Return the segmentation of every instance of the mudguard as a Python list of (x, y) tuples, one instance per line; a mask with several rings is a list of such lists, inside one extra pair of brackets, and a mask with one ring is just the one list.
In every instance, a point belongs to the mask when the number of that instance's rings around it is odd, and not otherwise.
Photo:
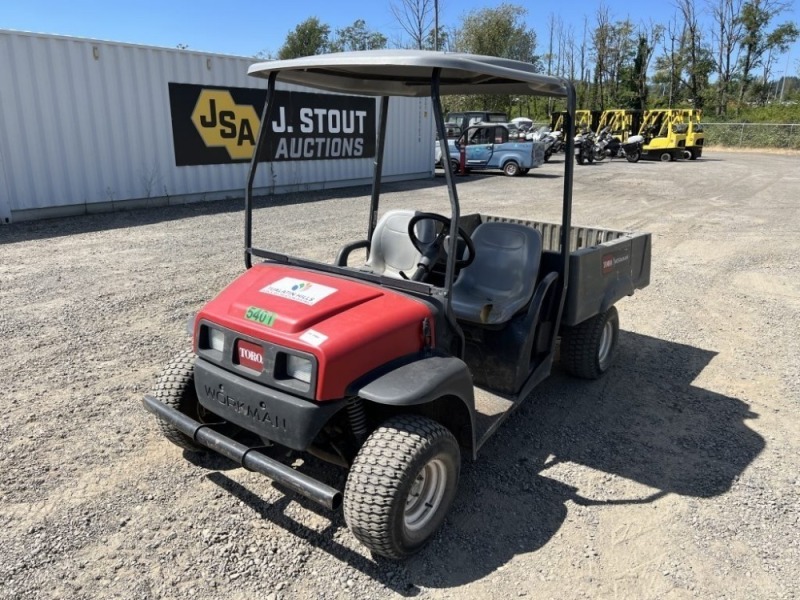
[(417, 359), (392, 369), (360, 385), (356, 384), (351, 388), (355, 394), (369, 402), (382, 405), (398, 407), (417, 407), (416, 411), (429, 416), (449, 428), (462, 446), (468, 449), (475, 459), (477, 449), (475, 400), (472, 376), (466, 364), (459, 358), (437, 355)]
[(405, 364), (386, 373), (359, 387), (355, 392), (360, 398), (380, 404), (396, 406), (411, 406), (432, 402), (444, 396), (454, 396), (460, 399), (470, 411), (471, 419), (474, 412), (474, 394), (472, 378), (467, 365), (460, 358), (441, 356), (430, 356)]

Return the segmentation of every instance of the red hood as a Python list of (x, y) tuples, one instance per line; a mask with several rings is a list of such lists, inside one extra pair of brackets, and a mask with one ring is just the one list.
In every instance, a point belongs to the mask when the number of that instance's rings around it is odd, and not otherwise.
[(410, 296), (371, 284), (289, 267), (259, 264), (248, 270), (205, 306), (196, 318), (212, 322), (254, 338), (314, 354), (318, 360), (317, 399), (324, 400), (343, 397), (347, 386), (360, 376), (396, 358), (420, 351), (423, 345), (422, 322), (427, 317), (433, 327), (432, 314), (427, 304)]

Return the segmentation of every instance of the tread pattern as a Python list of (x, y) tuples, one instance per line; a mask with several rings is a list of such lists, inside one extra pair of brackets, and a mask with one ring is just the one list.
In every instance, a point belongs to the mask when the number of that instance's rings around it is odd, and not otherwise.
[[(605, 313), (599, 314), (573, 327), (567, 328), (561, 336), (561, 365), (572, 375), (586, 379), (597, 379), (605, 372), (613, 361), (613, 355), (616, 351), (619, 317), (616, 309), (613, 305)], [(612, 357), (605, 369), (601, 368), (598, 358), (599, 345), (606, 322), (613, 319), (616, 323), (613, 344), (611, 349)]]
[[(350, 470), (344, 494), (344, 517), (354, 536), (372, 551), (388, 558), (401, 559), (418, 550), (442, 522), (455, 494), (460, 458), (457, 442), (451, 432), (444, 426), (428, 418), (415, 415), (402, 415), (388, 420), (371, 434), (360, 450)], [(455, 449), (455, 472), (450, 474), (449, 488), (430, 530), (420, 540), (408, 541), (403, 534), (403, 516), (405, 505), (405, 491), (422, 467), (440, 448)]]
[[(196, 355), (191, 351), (184, 351), (177, 354), (161, 373), (154, 390), (155, 397), (164, 404), (192, 417), (197, 420), (198, 402), (194, 385), (194, 366)], [(162, 419), (157, 418), (160, 431), (172, 443), (184, 449), (194, 452), (203, 451), (202, 447), (196, 444), (190, 438)]]

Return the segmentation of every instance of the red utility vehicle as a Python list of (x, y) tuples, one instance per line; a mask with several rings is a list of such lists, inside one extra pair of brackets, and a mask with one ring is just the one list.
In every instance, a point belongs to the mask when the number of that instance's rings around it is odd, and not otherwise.
[[(192, 351), (183, 352), (167, 367), (145, 405), (155, 415), (166, 438), (189, 451), (211, 449), (333, 510), (343, 502), (345, 519), (353, 534), (375, 553), (399, 559), (419, 549), (441, 525), (456, 494), (462, 451), (474, 458), (485, 441), (551, 371), (559, 338), (561, 363), (571, 374), (594, 379), (609, 370), (617, 344), (619, 322), (614, 302), (650, 282), (650, 235), (570, 226), (573, 161), (565, 160), (562, 223), (556, 224), (478, 214), (460, 215), (455, 176), (445, 169), (451, 216), (407, 210), (389, 210), (378, 219), (385, 133), (390, 96), (430, 97), (443, 156), (449, 158), (440, 94), (535, 94), (566, 99), (567, 157), (573, 154), (575, 93), (569, 81), (537, 74), (529, 64), (491, 57), (420, 51), (370, 51), (334, 54), (255, 64), (249, 74), (269, 78), (262, 123), (270, 123), (277, 80), (330, 91), (381, 97), (377, 152), (366, 239), (342, 247), (334, 264), (325, 264), (257, 248), (252, 244), (253, 186), (257, 161), (251, 163), (245, 202), (245, 261), (247, 270), (195, 316)], [(270, 449), (304, 451), (349, 469), (343, 492), (281, 462)], [(367, 264), (350, 264), (350, 254), (357, 248), (368, 249)], [(270, 127), (261, 127), (255, 157), (267, 142)]]

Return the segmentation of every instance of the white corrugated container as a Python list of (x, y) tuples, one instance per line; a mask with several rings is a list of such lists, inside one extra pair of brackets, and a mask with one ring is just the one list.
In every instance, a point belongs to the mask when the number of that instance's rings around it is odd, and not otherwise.
[[(248, 58), (41, 34), (0, 30), (0, 223), (44, 217), (112, 210), (118, 207), (153, 206), (168, 203), (242, 196), (248, 168), (246, 163), (175, 167), (168, 82), (264, 89), (267, 81), (247, 76), (247, 69), (255, 60)], [(433, 174), (433, 128), (429, 99), (391, 99), (384, 170), (387, 181), (428, 177)], [(372, 180), (374, 158), (280, 162), (260, 166), (255, 186), (278, 192), (360, 185)], [(278, 89), (312, 91), (279, 84)]]

